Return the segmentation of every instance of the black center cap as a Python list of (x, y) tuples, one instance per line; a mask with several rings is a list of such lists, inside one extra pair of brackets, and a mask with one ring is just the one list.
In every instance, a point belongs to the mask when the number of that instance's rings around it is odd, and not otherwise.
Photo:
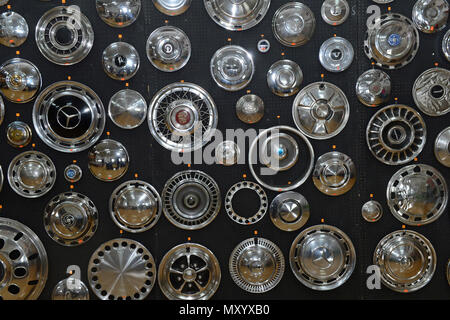
[(73, 35), (71, 30), (66, 27), (63, 27), (56, 31), (55, 38), (57, 42), (61, 45), (69, 45), (73, 40)]
[(444, 88), (440, 85), (436, 85), (431, 88), (430, 92), (433, 98), (438, 99), (442, 98), (443, 97), (445, 92)]
[(60, 126), (64, 128), (65, 129), (72, 129), (76, 128), (79, 124), (81, 120), (81, 115), (77, 108), (71, 105), (66, 105), (58, 109), (57, 116), (57, 120)]
[(127, 62), (127, 58), (125, 56), (121, 55), (117, 55), (114, 60), (114, 61), (116, 65), (116, 66), (120, 67), (124, 67), (125, 66)]
[(339, 49), (335, 49), (331, 51), (331, 56), (332, 60), (336, 61), (341, 60), (343, 55), (341, 50)]

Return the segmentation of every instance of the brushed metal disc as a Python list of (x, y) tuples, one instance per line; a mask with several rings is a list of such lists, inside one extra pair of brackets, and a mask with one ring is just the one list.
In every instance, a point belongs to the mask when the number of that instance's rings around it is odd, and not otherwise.
[(380, 203), (376, 201), (372, 200), (370, 200), (364, 204), (361, 210), (362, 217), (368, 222), (372, 222), (370, 223), (376, 222), (381, 219), (381, 218), (383, 214), (383, 209)]
[(450, 168), (450, 127), (448, 127), (442, 131), (438, 136), (435, 141), (434, 152), (437, 159), (441, 164), (445, 166)]
[(446, 27), (449, 14), (449, 3), (445, 0), (417, 0), (413, 8), (412, 14), (412, 18), (417, 28), (421, 31), (425, 33), (435, 33), (442, 30)]
[(65, 279), (61, 280), (54, 288), (51, 296), (52, 300), (65, 300), (74, 301), (89, 300), (89, 291), (86, 285), (81, 280), (72, 276)]
[(388, 204), (392, 214), (400, 221), (408, 225), (416, 226), (425, 225), (435, 221), (445, 212), (448, 201), (448, 187), (445, 179), (438, 170), (428, 165), (419, 164), (404, 167), (395, 173), (389, 181), (386, 192)]
[(33, 231), (20, 222), (2, 217), (0, 219), (0, 300), (36, 300), (40, 295), (46, 284), (48, 273), (48, 264), (46, 251), (41, 241)]
[(21, 121), (15, 121), (11, 123), (7, 126), (6, 134), (7, 140), (10, 145), (17, 148), (22, 148), (26, 146), (31, 142), (32, 136), (32, 132), (30, 127), (25, 123)]
[(120, 28), (126, 27), (134, 23), (137, 19), (141, 10), (141, 0), (96, 0), (96, 9), (98, 14), (103, 21), (111, 27)]
[(293, 272), (296, 277), (302, 284), (311, 289), (321, 291), (331, 290), (341, 286), (349, 279), (355, 268), (356, 260), (356, 253), (352, 242), (348, 236), (342, 231), (336, 227), (325, 225), (316, 225), (302, 231), (293, 242), (290, 251), (290, 265)]
[(356, 89), (356, 93), (358, 98), (360, 102), (366, 106), (371, 107), (377, 107), (384, 103), (388, 102), (390, 98), (391, 94), (392, 84), (391, 79), (389, 75), (383, 71), (378, 69), (370, 69), (362, 74), (357, 80)]
[(192, 0), (153, 0), (153, 3), (158, 10), (163, 13), (170, 16), (177, 16), (182, 14), (188, 10), (191, 4)]
[(430, 282), (435, 272), (437, 259), (435, 251), (430, 241), (422, 235), (416, 232), (408, 230), (400, 230), (389, 234), (382, 239), (378, 244), (375, 249), (373, 257), (373, 263), (379, 267), (381, 272), (381, 282), (388, 288), (397, 292), (406, 293), (417, 291), (422, 288)]
[(236, 113), (238, 118), (243, 122), (249, 124), (254, 124), (260, 121), (264, 116), (264, 102), (259, 96), (252, 94), (248, 94), (241, 97), (238, 101), (236, 105)]
[(117, 180), (124, 176), (128, 169), (130, 160), (127, 150), (121, 143), (110, 139), (106, 139), (99, 142), (99, 143), (89, 150), (88, 157), (88, 167), (93, 176), (102, 181), (109, 182)]
[(156, 281), (156, 265), (153, 257), (149, 250), (140, 243), (131, 239), (121, 238), (117, 238), (106, 242), (99, 246), (90, 258), (88, 266), (88, 279), (91, 289), (98, 298), (102, 300), (142, 300), (146, 298), (153, 288)]
[(96, 207), (92, 201), (86, 196), (75, 192), (62, 193), (51, 199), (45, 207), (43, 219), (45, 229), (50, 238), (61, 245), (71, 247), (80, 245), (90, 240), (97, 230), (98, 224), (98, 212)]
[(342, 72), (348, 69), (352, 63), (354, 58), (354, 50), (352, 45), (347, 39), (340, 37), (332, 37), (325, 41), (321, 46), (319, 53), (319, 59), (322, 65), (327, 71), (334, 72)]
[(239, 287), (247, 292), (261, 294), (269, 291), (276, 287), (281, 280), (283, 276), (285, 268), (285, 262), (283, 254), (281, 250), (276, 244), (269, 240), (262, 238), (251, 238), (243, 241), (235, 247), (230, 256), (229, 263), (229, 271), (233, 280)]
[(185, 243), (172, 248), (163, 258), (160, 263), (158, 271), (158, 281), (160, 289), (167, 298), (171, 300), (208, 300), (214, 295), (218, 288), (221, 280), (221, 272), (219, 262), (213, 253), (207, 248), (201, 245), (192, 243)]
[(322, 5), (321, 10), (321, 15), (324, 21), (328, 24), (335, 26), (339, 25), (345, 22), (349, 16), (350, 12), (350, 6), (346, 0), (325, 0)]
[(103, 51), (102, 58), (102, 62), (103, 68), (106, 74), (111, 78), (115, 80), (125, 81), (131, 79), (138, 72), (140, 65), (140, 58), (138, 53), (136, 49), (131, 45), (125, 42), (116, 42), (111, 44)]
[(144, 97), (139, 92), (128, 89), (123, 89), (113, 95), (110, 100), (108, 108), (108, 115), (115, 125), (123, 129), (134, 129), (140, 126), (145, 120), (147, 116), (147, 103)]
[(284, 59), (276, 62), (269, 68), (267, 75), (267, 80), (268, 86), (273, 93), (278, 96), (282, 97), (286, 97), (294, 95), (299, 91), (304, 79), (303, 73), (299, 65), (293, 61)]
[(26, 40), (28, 36), (29, 32), (29, 28), (27, 23), (25, 19), (19, 14), (15, 12), (11, 11), (7, 11), (0, 14), (0, 44), (9, 47), (17, 47), (23, 44)]
[(296, 192), (288, 191), (290, 192), (285, 192), (278, 195), (272, 200), (270, 207), (270, 217), (274, 225), (281, 230), (290, 232), (298, 230), (306, 224), (310, 216), (310, 207), (308, 202), (304, 196)]

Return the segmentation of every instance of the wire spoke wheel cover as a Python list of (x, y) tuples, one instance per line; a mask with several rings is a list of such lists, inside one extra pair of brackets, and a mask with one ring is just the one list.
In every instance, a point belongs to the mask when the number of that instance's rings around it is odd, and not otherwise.
[(167, 181), (162, 192), (163, 210), (166, 217), (169, 221), (177, 227), (187, 230), (197, 230), (203, 228), (212, 222), (216, 217), (220, 210), (221, 204), (221, 196), (219, 187), (214, 179), (202, 171), (188, 170), (177, 173)]
[(213, 133), (217, 126), (218, 118), (218, 112), (215, 104), (208, 92), (199, 86), (191, 83), (174, 83), (165, 87), (158, 92), (150, 102), (148, 116), (148, 124), (151, 132), (156, 141), (166, 149), (177, 152), (190, 152), (199, 149), (208, 143)]
[(265, 293), (276, 287), (281, 280), (283, 276), (285, 268), (285, 262), (283, 254), (280, 248), (272, 242), (263, 238), (251, 238), (240, 243), (232, 252), (229, 261), (229, 271), (234, 282), (242, 289), (251, 293)]
[(442, 215), (446, 208), (448, 201), (448, 187), (445, 179), (438, 170), (428, 165), (419, 164), (407, 166), (401, 169), (394, 174), (390, 180), (387, 189), (387, 198), (389, 207), (394, 217), (403, 223), (414, 226), (426, 225), (436, 220)]
[(143, 300), (151, 291), (156, 281), (156, 268), (154, 259), (150, 252), (139, 242), (132, 240), (123, 238), (119, 238), (103, 243), (93, 254), (90, 259), (88, 267), (88, 279), (92, 290), (99, 299), (106, 300)]
[(334, 289), (344, 284), (350, 277), (354, 270), (356, 262), (356, 254), (354, 246), (351, 240), (344, 232), (337, 228), (327, 225), (316, 225), (301, 232), (293, 242), (290, 251), (290, 265), (294, 274), (302, 284), (311, 289), (322, 291)]
[(163, 258), (159, 266), (158, 275), (159, 286), (164, 295), (171, 300), (208, 300), (214, 295), (220, 285), (221, 277), (221, 272), (219, 263), (217, 259), (211, 251), (202, 245), (190, 243), (181, 244), (171, 249)]
[(381, 272), (381, 282), (388, 288), (397, 292), (407, 293), (419, 290), (429, 283), (435, 273), (437, 259), (435, 251), (430, 241), (422, 235), (416, 232), (408, 230), (401, 230), (392, 233), (384, 237), (378, 244), (374, 252), (373, 259), (373, 263), (379, 267)]
[(370, 120), (366, 132), (366, 138), (369, 149), (377, 160), (388, 165), (398, 165), (405, 164), (411, 161), (421, 153), (425, 145), (427, 136), (426, 125), (421, 115), (410, 106), (400, 105), (390, 105), (378, 111)]
[(34, 300), (38, 298), (42, 291), (47, 280), (48, 270), (48, 264), (46, 251), (42, 243), (36, 234), (26, 226), (17, 221), (1, 217), (0, 220), (0, 300)]

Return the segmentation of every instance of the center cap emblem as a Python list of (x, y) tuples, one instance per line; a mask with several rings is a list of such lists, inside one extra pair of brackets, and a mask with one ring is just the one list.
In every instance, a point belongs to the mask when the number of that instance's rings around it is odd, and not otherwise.
[(64, 128), (69, 130), (72, 129), (76, 128), (79, 124), (81, 120), (81, 115), (78, 109), (71, 105), (67, 105), (60, 108), (57, 113), (57, 120), (59, 125)]

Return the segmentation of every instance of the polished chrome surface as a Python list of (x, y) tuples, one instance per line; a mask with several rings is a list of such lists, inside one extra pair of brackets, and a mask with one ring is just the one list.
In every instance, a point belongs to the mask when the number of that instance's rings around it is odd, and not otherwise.
[(133, 233), (138, 233), (146, 231), (155, 226), (161, 215), (162, 209), (162, 203), (159, 194), (153, 186), (146, 182), (137, 180), (124, 182), (116, 188), (111, 195), (109, 202), (109, 210), (111, 217), (116, 225), (121, 229)]
[(450, 30), (448, 30), (445, 35), (442, 42), (442, 50), (447, 60), (450, 62)]
[(425, 145), (427, 133), (425, 122), (419, 113), (412, 108), (405, 105), (397, 104), (385, 107), (377, 112), (371, 119), (368, 124), (366, 131), (366, 138), (369, 149), (376, 159), (388, 165), (398, 165), (405, 164), (411, 161), (420, 154)]
[(179, 228), (187, 230), (197, 230), (203, 228), (209, 224), (215, 219), (219, 212), (221, 207), (221, 196), (220, 189), (215, 180), (204, 172), (193, 170), (188, 170), (179, 172), (170, 178), (166, 183), (162, 192), (161, 196), (163, 203), (163, 211), (167, 219), (174, 225)]
[(386, 69), (398, 69), (404, 67), (412, 61), (417, 53), (419, 48), (419, 33), (411, 20), (403, 15), (395, 13), (386, 13), (375, 19), (373, 28), (368, 29), (364, 45), (364, 50), (368, 58), (374, 60), (377, 65)]
[(2, 167), (0, 164), (0, 192), (2, 191), (4, 180), (4, 176)]
[(184, 82), (170, 84), (156, 93), (149, 105), (148, 118), (148, 123), (151, 133), (158, 143), (168, 150), (179, 152), (190, 152), (199, 149), (208, 143), (213, 133), (217, 126), (218, 118), (218, 112), (214, 101), (207, 91), (195, 84)]
[(413, 8), (412, 14), (412, 18), (417, 28), (421, 31), (425, 33), (434, 33), (440, 31), (446, 27), (449, 14), (449, 5), (447, 0), (417, 0)]
[(269, 68), (267, 75), (267, 82), (270, 89), (274, 94), (282, 97), (286, 97), (294, 95), (298, 92), (302, 83), (304, 78), (303, 73), (299, 65), (293, 61), (284, 59), (276, 62)]
[(218, 289), (221, 279), (221, 272), (219, 263), (217, 259), (211, 251), (202, 245), (190, 243), (181, 244), (171, 249), (162, 259), (158, 271), (158, 279), (159, 287), (165, 296), (171, 300), (207, 300), (211, 298)]
[(180, 70), (187, 64), (190, 59), (192, 49), (190, 40), (186, 33), (179, 28), (172, 26), (164, 26), (158, 28), (151, 33), (147, 40), (146, 47), (147, 57), (154, 67), (161, 71), (168, 72), (174, 72)]
[(140, 66), (140, 60), (139, 55), (136, 49), (131, 45), (125, 42), (116, 42), (109, 45), (103, 52), (102, 57), (102, 61), (103, 69), (108, 76), (113, 79), (123, 81), (131, 79), (138, 71)]
[(324, 21), (329, 24), (335, 26), (339, 25), (345, 22), (349, 16), (350, 12), (350, 6), (346, 0), (325, 0), (322, 5), (321, 10), (321, 15)]
[(271, 3), (271, 0), (204, 0), (205, 8), (212, 20), (225, 29), (233, 31), (241, 31), (249, 29), (255, 26), (261, 22), (267, 13)]
[(334, 289), (342, 285), (349, 279), (355, 268), (356, 260), (356, 253), (352, 242), (348, 236), (342, 231), (336, 227), (325, 225), (316, 225), (301, 232), (293, 242), (290, 251), (290, 265), (293, 272), (296, 277), (302, 284), (311, 289), (322, 291)]
[(35, 198), (43, 196), (51, 190), (56, 180), (56, 169), (51, 159), (43, 153), (36, 151), (28, 151), (18, 155), (10, 162), (8, 170), (8, 180), (11, 187), (16, 193), (25, 198)]
[(356, 93), (358, 98), (360, 102), (366, 106), (371, 107), (377, 107), (384, 103), (388, 102), (390, 98), (391, 94), (392, 84), (391, 79), (389, 75), (383, 71), (378, 69), (370, 69), (362, 74), (358, 79), (356, 85)]
[(251, 238), (243, 241), (235, 247), (230, 256), (229, 263), (229, 271), (234, 282), (242, 289), (248, 292), (261, 294), (269, 291), (276, 287), (281, 280), (283, 276), (285, 268), (285, 262), (283, 254), (280, 248), (273, 242), (263, 238)]
[(228, 45), (216, 51), (211, 59), (210, 68), (211, 75), (218, 86), (228, 91), (237, 91), (246, 87), (251, 81), (255, 72), (255, 68), (252, 55), (247, 50), (242, 47), (234, 45)]
[(153, 3), (158, 10), (163, 13), (170, 16), (177, 16), (182, 14), (188, 10), (191, 4), (192, 0), (153, 0)]
[(123, 89), (114, 94), (109, 101), (108, 114), (114, 124), (123, 129), (134, 129), (140, 126), (145, 120), (147, 116), (147, 103), (144, 97), (139, 92), (129, 89)]
[(350, 157), (340, 152), (334, 151), (320, 156), (317, 160), (313, 173), (313, 182), (317, 189), (323, 193), (330, 196), (339, 196), (346, 193), (351, 190), (356, 182), (356, 169), (354, 163)]
[(319, 53), (319, 59), (322, 65), (327, 71), (334, 72), (340, 72), (344, 71), (348, 69), (352, 63), (354, 58), (354, 50), (352, 45), (347, 39), (340, 37), (332, 37), (325, 41), (321, 46)]
[(447, 281), (450, 287), (450, 258), (447, 263), (446, 270), (446, 275)]
[(246, 94), (239, 99), (236, 105), (236, 113), (238, 118), (243, 122), (249, 124), (254, 124), (260, 121), (264, 116), (264, 101), (258, 96), (254, 94)]
[(80, 83), (71, 81), (61, 81), (51, 85), (41, 92), (35, 102), (33, 110), (33, 121), (34, 127), (39, 137), (43, 140), (45, 144), (58, 151), (69, 153), (79, 152), (87, 149), (97, 142), (103, 132), (106, 119), (105, 111), (101, 100), (93, 90), (86, 86)]
[(438, 170), (428, 165), (420, 164), (404, 167), (395, 173), (390, 180), (388, 184), (386, 193), (388, 205), (394, 217), (403, 223), (414, 226), (420, 226), (428, 224), (437, 220), (445, 212), (448, 201), (448, 187), (445, 179)]
[(217, 163), (225, 166), (229, 166), (237, 164), (240, 158), (240, 148), (235, 142), (226, 140), (216, 146), (215, 151), (215, 156)]
[[(245, 181), (241, 181), (232, 186), (228, 191), (225, 197), (225, 208), (226, 212), (231, 219), (235, 222), (242, 225), (249, 225), (254, 224), (261, 220), (265, 215), (268, 209), (268, 199), (266, 194), (263, 188), (259, 185), (253, 182)], [(250, 216), (250, 214), (245, 217), (238, 214), (237, 210), (233, 206), (233, 199), (236, 193), (244, 189), (251, 190), (255, 192), (259, 198), (259, 208), (257, 212)]]
[(290, 169), (298, 162), (300, 149), (296, 139), (287, 133), (274, 133), (261, 142), (260, 149), (261, 149), (260, 156), (260, 162), (264, 165), (270, 168), (276, 172), (285, 171)]
[(54, 288), (52, 294), (52, 300), (61, 300), (74, 301), (89, 300), (89, 291), (86, 285), (81, 280), (74, 277), (75, 276), (71, 276), (66, 279), (61, 280)]
[(363, 205), (361, 211), (362, 217), (368, 222), (376, 222), (380, 220), (383, 214), (383, 209), (380, 203), (376, 201), (372, 200), (370, 200)]
[(274, 15), (272, 23), (272, 30), (276, 39), (282, 44), (289, 47), (296, 47), (304, 45), (312, 38), (315, 30), (316, 22), (314, 14), (309, 7), (302, 3), (298, 2), (288, 2), (279, 8)]
[(28, 36), (29, 30), (28, 24), (24, 18), (19, 14), (15, 12), (11, 11), (7, 11), (0, 14), (0, 44), (9, 47), (17, 47), (23, 44), (26, 40)]
[(434, 153), (437, 160), (443, 165), (450, 168), (450, 127), (447, 127), (447, 128), (440, 132), (438, 136), (435, 141), (434, 149)]
[(416, 80), (413, 86), (412, 93), (415, 102), (418, 108), (424, 113), (430, 116), (442, 116), (450, 112), (450, 70), (435, 67), (427, 70), (420, 75)]
[(106, 139), (101, 141), (90, 150), (88, 154), (88, 167), (93, 176), (102, 181), (109, 182), (120, 179), (128, 170), (130, 159), (126, 148), (119, 142), (110, 139)]
[(293, 105), (293, 115), (294, 121), (298, 129), (304, 134), (310, 138), (315, 139), (322, 140), (331, 138), (339, 134), (345, 127), (348, 121), (350, 114), (350, 105), (344, 92), (339, 87), (327, 82), (317, 82), (309, 85), (302, 89), (295, 98)]
[(104, 242), (91, 256), (88, 266), (88, 279), (91, 289), (98, 298), (102, 300), (142, 300), (146, 298), (151, 291), (156, 281), (156, 267), (154, 258), (147, 248), (140, 243), (131, 239), (119, 238)]
[(41, 89), (42, 81), (41, 75), (37, 67), (29, 61), (21, 58), (13, 58), (3, 63), (0, 67), (0, 91), (6, 99), (14, 103), (25, 103), (29, 102), (35, 98), (39, 90)]
[(136, 21), (139, 15), (141, 8), (141, 0), (96, 0), (96, 9), (98, 14), (103, 21), (111, 27), (120, 28), (126, 27), (130, 25)]
[[(300, 186), (307, 180), (313, 169), (314, 161), (314, 151), (312, 146), (308, 139), (299, 131), (289, 126), (276, 126), (265, 130), (260, 133), (250, 146), (248, 160), (251, 173), (255, 180), (264, 187), (270, 190), (278, 192), (282, 192), (294, 190)], [(279, 139), (272, 140), (273, 150), (270, 154), (261, 155), (259, 148), (268, 137), (276, 136), (280, 137), (280, 133), (285, 142), (280, 144), (281, 140)], [(290, 180), (280, 183), (287, 178), (276, 179), (280, 169), (286, 169), (290, 167), (295, 171), (295, 180)], [(299, 163), (304, 166), (304, 171), (296, 170), (296, 167), (292, 167), (295, 163)], [(263, 168), (257, 166), (255, 159), (266, 163)], [(265, 171), (265, 175), (261, 174)], [(264, 178), (267, 173), (266, 180)], [(281, 170), (287, 172), (287, 170)]]
[(408, 293), (416, 291), (422, 288), (430, 282), (435, 272), (437, 259), (435, 251), (429, 240), (422, 235), (416, 232), (408, 230), (400, 230), (387, 235), (380, 241), (375, 249), (373, 257), (373, 263), (379, 267), (381, 272), (381, 282), (387, 287), (397, 292)]
[(96, 207), (92, 201), (86, 196), (75, 192), (66, 192), (58, 195), (51, 199), (45, 207), (43, 219), (46, 232), (54, 241), (61, 245), (71, 247), (83, 244), (92, 238), (96, 231), (98, 226), (98, 212)]
[(86, 58), (92, 48), (94, 40), (94, 32), (90, 22), (86, 16), (81, 12), (77, 6), (58, 6), (49, 10), (41, 17), (36, 26), (35, 37), (36, 43), (43, 56), (51, 62), (60, 65), (72, 65), (81, 61)]
[(0, 217), (0, 300), (36, 300), (40, 295), (47, 281), (48, 269), (47, 253), (42, 243), (36, 234), (26, 226), (17, 221)]
[(5, 105), (3, 99), (0, 94), (0, 125), (2, 124), (4, 119), (5, 113)]
[(26, 146), (31, 142), (32, 136), (32, 132), (30, 127), (25, 123), (21, 121), (14, 121), (8, 125), (6, 131), (6, 135), (8, 143), (12, 146), (18, 148), (22, 148)]
[(270, 207), (270, 217), (274, 225), (281, 230), (290, 232), (298, 230), (306, 224), (310, 216), (310, 207), (308, 202), (304, 196), (296, 192), (288, 191), (290, 192), (285, 192), (278, 195), (272, 200)]
[(66, 167), (64, 171), (64, 177), (66, 180), (67, 181), (71, 183), (75, 183), (82, 179), (82, 170), (78, 165), (72, 164)]

